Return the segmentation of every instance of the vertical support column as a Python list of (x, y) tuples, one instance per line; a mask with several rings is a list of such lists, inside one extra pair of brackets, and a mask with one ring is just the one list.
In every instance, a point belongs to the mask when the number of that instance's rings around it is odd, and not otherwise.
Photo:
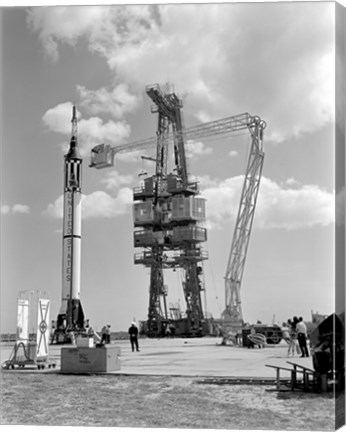
[(234, 323), (241, 327), (243, 322), (240, 295), (240, 291), (247, 253), (257, 200), (264, 159), (263, 144), (263, 131), (266, 124), (257, 117), (254, 117), (249, 126), (252, 140), (250, 153), (244, 181), (238, 213), (229, 257), (225, 277), (225, 295), (226, 301), (225, 310), (223, 314), (223, 319)]

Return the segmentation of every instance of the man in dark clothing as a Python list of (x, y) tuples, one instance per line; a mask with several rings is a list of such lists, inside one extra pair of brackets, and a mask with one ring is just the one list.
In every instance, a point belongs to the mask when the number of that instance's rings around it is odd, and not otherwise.
[(104, 325), (101, 331), (101, 344), (105, 345), (107, 342), (107, 327), (105, 326)]
[(106, 330), (106, 344), (110, 344), (111, 334), (111, 329), (110, 331), (111, 326), (109, 325), (107, 325)]
[(298, 342), (302, 353), (301, 357), (309, 357), (309, 354), (307, 346), (307, 329), (302, 317), (300, 317), (298, 322), (296, 328), (298, 335)]
[(134, 351), (134, 348), (136, 348), (136, 351), (140, 351), (138, 345), (138, 329), (135, 323), (136, 322), (132, 322), (131, 326), (128, 331), (128, 332), (130, 336), (130, 340), (131, 344), (132, 352)]

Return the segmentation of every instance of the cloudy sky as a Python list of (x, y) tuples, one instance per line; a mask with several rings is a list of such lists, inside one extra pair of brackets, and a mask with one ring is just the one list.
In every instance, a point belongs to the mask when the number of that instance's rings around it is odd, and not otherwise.
[[(341, 195), (334, 186), (334, 87), (335, 83), (334, 4), (326, 2), (299, 3), (246, 3), (213, 5), (85, 6), (14, 8), (3, 9), (3, 91), (1, 229), (1, 261), (1, 331), (13, 331), (16, 323), (16, 298), (20, 290), (44, 290), (52, 301), (52, 319), (57, 317), (61, 296), (63, 156), (70, 140), (72, 103), (77, 105), (80, 150), (84, 158), (83, 171), (82, 302), (86, 316), (98, 330), (107, 322), (116, 330), (126, 329), (130, 321), (147, 319), (149, 270), (133, 264), (133, 248), (132, 188), (139, 185), (141, 170), (153, 172), (153, 164), (141, 162), (141, 154), (154, 155), (152, 149), (118, 155), (114, 169), (95, 170), (88, 167), (90, 149), (101, 142), (117, 145), (153, 136), (156, 129), (156, 115), (150, 113), (151, 102), (144, 92), (146, 84), (169, 84), (183, 100), (185, 125), (189, 126), (245, 112), (259, 116), (267, 122), (264, 140), (266, 157), (241, 292), (245, 321), (281, 322), (296, 314), (310, 319), (312, 310), (327, 314), (333, 312), (335, 199)], [(206, 310), (218, 318), (224, 309), (224, 280), (250, 142), (248, 134), (237, 137), (215, 138), (189, 143), (189, 173), (200, 181), (201, 194), (207, 199), (208, 261), (204, 263)], [(166, 272), (170, 302), (184, 304), (179, 272)]]

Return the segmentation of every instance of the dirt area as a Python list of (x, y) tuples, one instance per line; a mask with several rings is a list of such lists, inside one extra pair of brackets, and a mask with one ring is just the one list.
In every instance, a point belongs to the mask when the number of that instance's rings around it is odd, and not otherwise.
[(205, 384), (192, 377), (102, 375), (77, 376), (54, 374), (20, 373), (2, 372), (1, 379), (2, 406), (1, 415), (1, 425), (93, 426), (149, 428), (229, 429), (262, 430), (335, 430), (335, 402), (330, 394), (324, 395), (284, 392), (277, 393), (273, 386), (259, 385), (229, 385)]
[[(107, 375), (60, 375), (60, 346), (50, 346), (50, 359), (57, 363), (57, 370), (27, 370), (19, 371), (3, 370), (1, 374), (1, 425), (94, 426), (144, 428), (167, 428), (247, 430), (335, 430), (335, 401), (331, 393), (325, 395), (299, 392), (277, 392), (274, 383), (275, 371), (265, 364), (287, 365), (287, 346), (283, 344), (255, 350), (237, 347), (220, 346), (219, 341), (211, 338), (203, 338), (196, 340), (170, 339), (140, 339), (141, 352), (132, 354), (128, 340), (112, 342), (121, 348), (121, 370)], [(239, 384), (235, 383), (219, 384), (226, 377), (266, 377), (265, 384)], [(8, 359), (13, 345), (1, 345), (0, 355), (2, 360)], [(311, 368), (311, 358), (289, 358)], [(214, 383), (207, 382), (206, 378), (219, 377)], [(343, 413), (339, 410), (336, 415), (341, 418)]]

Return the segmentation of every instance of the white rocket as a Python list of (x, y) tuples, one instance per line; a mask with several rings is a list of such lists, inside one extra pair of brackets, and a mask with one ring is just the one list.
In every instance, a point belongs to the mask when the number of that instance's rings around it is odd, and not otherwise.
[(77, 331), (83, 329), (84, 325), (84, 315), (80, 299), (81, 273), (81, 204), (82, 196), (81, 191), (82, 159), (79, 152), (77, 140), (77, 124), (76, 107), (73, 105), (72, 122), (72, 128), (69, 152), (64, 157), (64, 202), (63, 225), (63, 237), (62, 278), (62, 302), (58, 317), (57, 324), (57, 329)]

